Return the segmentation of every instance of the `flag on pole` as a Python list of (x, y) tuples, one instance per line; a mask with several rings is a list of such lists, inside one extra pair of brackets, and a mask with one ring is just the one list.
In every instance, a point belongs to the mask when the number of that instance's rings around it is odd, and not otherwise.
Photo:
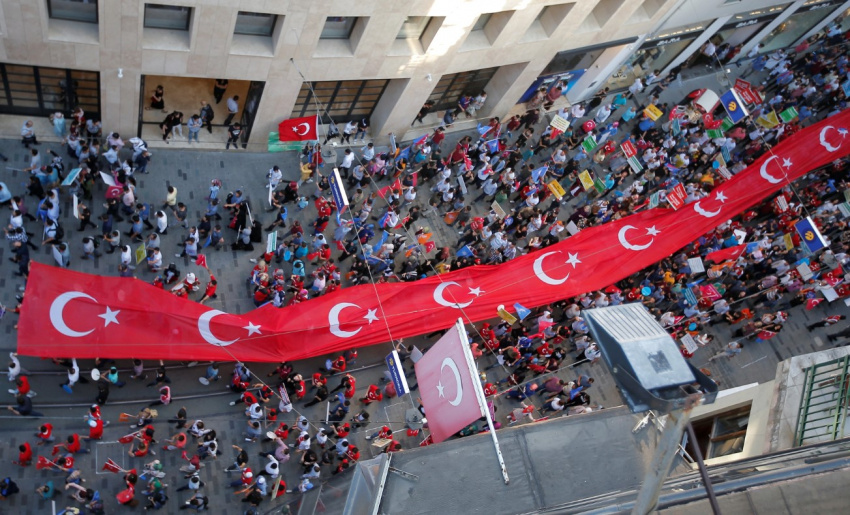
[(36, 465), (36, 469), (39, 470), (52, 467), (57, 465), (43, 456), (38, 456)]
[(711, 130), (707, 130), (707, 134), (710, 138), (714, 139), (715, 138), (719, 138), (723, 137), (723, 131), (718, 129), (709, 129)]
[(726, 146), (722, 146), (721, 149), (721, 154), (723, 158), (726, 162), (730, 162), (732, 160), (730, 151)]
[(278, 132), (280, 141), (299, 141), (318, 140), (317, 127), (318, 115), (296, 118), (285, 120), (280, 123)]
[(581, 144), (582, 148), (588, 153), (593, 151), (598, 145), (594, 136), (590, 135), (585, 138)]
[(102, 470), (111, 472), (115, 473), (124, 472), (122, 468), (110, 458), (104, 463)]
[(519, 303), (515, 303), (514, 305), (517, 315), (520, 319), (520, 320), (524, 320), (526, 317), (530, 315), (531, 311), (527, 308), (523, 306)]
[(720, 128), (720, 130), (725, 132), (735, 125), (735, 121), (734, 123), (730, 118), (726, 117), (725, 117), (722, 122)]
[(719, 97), (728, 115), (728, 117), (733, 123), (737, 123), (749, 114), (749, 113), (743, 101), (736, 90), (731, 89)]
[(488, 132), (491, 128), (489, 125), (482, 126), (480, 123), (477, 126), (477, 132), (478, 132), (480, 136), (482, 136)]
[(783, 111), (779, 115), (780, 119), (785, 123), (788, 123), (795, 119), (798, 115), (798, 111), (793, 107), (789, 107)]
[(477, 377), (473, 378), (466, 359), (460, 332), (456, 323), (414, 366), (422, 403), (428, 414), (429, 429), (434, 443), (442, 442), (483, 415), (474, 390)]
[(756, 120), (756, 124), (762, 127), (767, 129), (771, 129), (779, 125), (780, 121), (775, 111), (771, 110), (769, 114), (762, 113)]
[(548, 165), (544, 165), (532, 171), (532, 177), (535, 182), (539, 181), (542, 176), (546, 173), (548, 169)]
[(826, 247), (826, 241), (810, 217), (806, 217), (795, 224), (794, 226), (801, 238), (802, 243), (807, 247), (810, 252), (815, 252), (825, 247)]
[(486, 142), (488, 150), (490, 153), (494, 153), (498, 152), (499, 148), (499, 143), (498, 139), (493, 139)]

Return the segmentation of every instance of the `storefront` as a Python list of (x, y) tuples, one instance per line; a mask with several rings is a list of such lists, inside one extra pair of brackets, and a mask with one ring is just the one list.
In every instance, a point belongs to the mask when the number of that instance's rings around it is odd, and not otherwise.
[(698, 25), (682, 27), (670, 30), (666, 30), (646, 40), (637, 51), (633, 53), (615, 74), (604, 84), (613, 92), (626, 89), (633, 83), (636, 77), (643, 77), (655, 70), (662, 70), (681, 54), (691, 43), (694, 39), (698, 37), (710, 22), (706, 22)]
[(567, 85), (566, 93), (582, 76), (585, 72), (602, 54), (607, 49), (632, 43), (637, 39), (630, 38), (604, 44), (559, 52), (550, 62), (540, 75), (528, 88), (517, 103), (527, 102), (541, 86), (547, 86), (561, 80), (566, 81)]
[(725, 44), (734, 47), (738, 45), (744, 45), (770, 22), (780, 15), (790, 4), (783, 4), (783, 5), (768, 7), (761, 9), (740, 13), (732, 16), (728, 22), (716, 33), (711, 38), (712, 41), (718, 48)]
[(70, 117), (71, 112), (78, 106), (83, 108), (88, 118), (100, 118), (100, 85), (98, 72), (7, 64), (0, 63), (0, 113), (33, 116), (46, 116), (57, 111), (63, 111), (66, 117)]
[(813, 0), (808, 2), (785, 20), (761, 41), (762, 46), (761, 53), (771, 52), (781, 48), (785, 48), (793, 45), (803, 36), (830, 14), (839, 5), (844, 2), (837, 0), (829, 0), (821, 1)]
[(487, 85), (499, 69), (498, 67), (474, 70), (451, 74), (443, 75), (437, 83), (429, 96), (429, 101), (434, 103), (432, 112), (441, 112), (449, 108), (456, 107), (459, 98), (464, 94), (474, 97), (485, 91)]
[(327, 81), (307, 83), (303, 83), (290, 117), (300, 117), (315, 114), (318, 108), (321, 112), (323, 124), (330, 122), (330, 118), (337, 123), (369, 118), (389, 83), (389, 80), (352, 80), (350, 81)]

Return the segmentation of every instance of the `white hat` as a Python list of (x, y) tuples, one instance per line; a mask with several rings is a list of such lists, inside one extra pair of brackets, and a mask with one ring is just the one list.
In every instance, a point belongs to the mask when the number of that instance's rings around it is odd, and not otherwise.
[(246, 478), (251, 478), (253, 477), (253, 473), (249, 471), (250, 472), (246, 472), (245, 475)]
[(263, 476), (259, 476), (257, 481), (258, 483), (263, 484), (266, 482), (264, 477)]
[(89, 420), (89, 426), (93, 428), (96, 427), (97, 424), (95, 420)]
[(186, 280), (189, 282), (193, 282), (196, 280), (196, 276), (192, 273), (191, 272), (187, 274)]

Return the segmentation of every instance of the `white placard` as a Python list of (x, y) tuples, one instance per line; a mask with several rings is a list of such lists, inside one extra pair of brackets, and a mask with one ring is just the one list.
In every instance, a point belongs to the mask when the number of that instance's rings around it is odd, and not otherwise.
[(569, 221), (567, 225), (566, 226), (567, 231), (571, 234), (569, 235), (574, 235), (581, 231), (579, 229), (573, 221)]
[(76, 194), (73, 194), (72, 196), (73, 216), (77, 219), (81, 218), (80, 217), (79, 210), (79, 203), (78, 198)]
[(687, 352), (692, 354), (698, 350), (698, 347), (693, 337), (689, 334), (685, 334), (681, 339), (682, 344), (684, 345)]
[(111, 175), (101, 171), (99, 173), (104, 183), (108, 185), (109, 186), (115, 186), (117, 185), (114, 179)]
[(705, 270), (703, 263), (700, 257), (688, 258), (688, 263), (692, 274), (703, 273)]
[(550, 124), (553, 127), (561, 131), (562, 132), (566, 132), (570, 125), (569, 121), (556, 114)]

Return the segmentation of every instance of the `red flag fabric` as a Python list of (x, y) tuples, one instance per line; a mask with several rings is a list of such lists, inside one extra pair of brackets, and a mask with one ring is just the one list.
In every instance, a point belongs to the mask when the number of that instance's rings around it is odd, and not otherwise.
[(110, 457), (103, 466), (102, 470), (108, 471), (110, 472), (117, 473), (121, 471), (122, 470)]
[(806, 309), (807, 310), (812, 310), (818, 305), (824, 301), (826, 299), (820, 298), (818, 299), (812, 298), (808, 299), (807, 298)]
[(124, 436), (118, 439), (118, 442), (125, 444), (131, 443), (135, 438), (138, 433), (139, 432), (135, 432)]
[(438, 443), (448, 438), (478, 418), (482, 415), (474, 390), (473, 378), (464, 355), (463, 341), (457, 327), (453, 326), (414, 366), (419, 387), (419, 393), (424, 407), (428, 415), (429, 429), (434, 443)]
[(49, 460), (43, 456), (38, 456), (36, 466), (36, 470), (40, 470), (54, 466), (55, 466), (55, 463)]
[(280, 141), (305, 141), (318, 139), (317, 131), (318, 116), (308, 116), (306, 117), (294, 118), (282, 121), (279, 125), (279, 137)]
[[(394, 338), (406, 338), (445, 328), (461, 313), (473, 322), (491, 318), (500, 305), (538, 306), (579, 294), (599, 290), (667, 257), (730, 218), (746, 210), (808, 172), (850, 154), (850, 141), (845, 141), (846, 128), (850, 126), (850, 110), (808, 127), (788, 138), (699, 201), (687, 204), (676, 211), (666, 208), (651, 208), (603, 225), (585, 228), (579, 233), (556, 244), (496, 266), (474, 266), (412, 282), (347, 287), (322, 296), (281, 309), (268, 305), (241, 315), (230, 314), (181, 298), (137, 279), (89, 275), (33, 262), (26, 290), (27, 303), (19, 318), (18, 353), (41, 357), (114, 358), (276, 362), (307, 358), (388, 341), (387, 323)], [(850, 285), (836, 285), (839, 296), (850, 295)]]
[(844, 273), (843, 269), (840, 264), (837, 268), (829, 272), (825, 273), (823, 277), (824, 281), (832, 287), (836, 286), (839, 282), (843, 281), (844, 277)]
[(201, 254), (199, 254), (196, 259), (196, 265), (199, 266), (206, 268), (207, 267), (207, 263), (205, 255)]
[(747, 245), (745, 244), (722, 249), (705, 255), (705, 261), (712, 261), (716, 263), (720, 263), (729, 260), (736, 260), (746, 249)]
[(428, 253), (434, 250), (435, 250), (436, 246), (435, 242), (431, 241), (426, 241), (424, 245), (425, 252)]

